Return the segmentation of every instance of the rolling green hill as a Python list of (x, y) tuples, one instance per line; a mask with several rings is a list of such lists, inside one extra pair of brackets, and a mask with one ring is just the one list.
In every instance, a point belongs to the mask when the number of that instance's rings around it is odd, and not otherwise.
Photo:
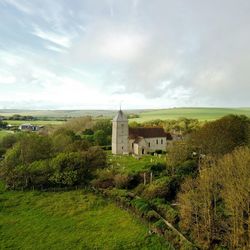
[(142, 122), (157, 119), (167, 120), (168, 119), (176, 119), (184, 117), (187, 118), (193, 118), (198, 119), (202, 121), (207, 120), (212, 120), (217, 119), (229, 114), (234, 114), (250, 116), (250, 108), (171, 108), (173, 109), (168, 109), (154, 110), (146, 111), (139, 114), (139, 118), (130, 119), (133, 121)]
[[(139, 118), (130, 119), (130, 121), (135, 121), (140, 122), (158, 119), (166, 120), (167, 119), (177, 119), (183, 117), (190, 118), (194, 118), (198, 119), (202, 121), (207, 120), (213, 120), (219, 118), (228, 114), (234, 114), (245, 115), (250, 116), (250, 108), (173, 108), (169, 109), (165, 109), (143, 110), (124, 110), (128, 114), (138, 114)], [(65, 118), (78, 117), (83, 116), (90, 115), (94, 117), (100, 117), (111, 118), (115, 115), (117, 111), (113, 110), (18, 110), (14, 110), (0, 109), (0, 116), (11, 116), (15, 114), (24, 115), (29, 115), (40, 118), (40, 119), (44, 118), (49, 119), (51, 123), (55, 123), (58, 121), (53, 121), (61, 118)], [(60, 123), (60, 121), (57, 122)]]

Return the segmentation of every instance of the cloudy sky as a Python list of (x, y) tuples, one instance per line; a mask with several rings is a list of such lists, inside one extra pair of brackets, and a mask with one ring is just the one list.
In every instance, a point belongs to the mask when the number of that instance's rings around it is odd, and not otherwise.
[(59, 109), (117, 109), (122, 101), (123, 108), (162, 108), (184, 106), (250, 106), (250, 0), (244, 0), (131, 0), (9, 0), (0, 0), (0, 108)]

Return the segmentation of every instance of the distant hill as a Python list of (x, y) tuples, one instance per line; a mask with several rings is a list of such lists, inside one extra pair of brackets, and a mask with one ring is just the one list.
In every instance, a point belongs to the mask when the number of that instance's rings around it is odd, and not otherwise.
[[(250, 117), (250, 108), (202, 108), (182, 108), (160, 109), (128, 110), (124, 111), (128, 114), (138, 114), (140, 118), (134, 118), (130, 121), (136, 121), (140, 122), (158, 119), (166, 120), (167, 119), (177, 119), (182, 117), (191, 118), (195, 118), (203, 121), (206, 120), (213, 120), (219, 118), (228, 114), (234, 114), (245, 115)], [(11, 116), (15, 114), (26, 115), (30, 115), (35, 117), (44, 118), (56, 119), (63, 118), (68, 118), (84, 116), (90, 115), (96, 117), (106, 117), (111, 118), (116, 114), (117, 110), (30, 110), (8, 109), (0, 109), (0, 116)]]
[(138, 115), (141, 117), (133, 119), (135, 121), (140, 122), (152, 120), (157, 119), (167, 120), (168, 119), (176, 119), (184, 117), (187, 118), (192, 118), (197, 119), (202, 121), (209, 120), (214, 120), (229, 114), (232, 114), (245, 115), (250, 117), (250, 108), (173, 108), (169, 109), (163, 109), (147, 111), (142, 112)]

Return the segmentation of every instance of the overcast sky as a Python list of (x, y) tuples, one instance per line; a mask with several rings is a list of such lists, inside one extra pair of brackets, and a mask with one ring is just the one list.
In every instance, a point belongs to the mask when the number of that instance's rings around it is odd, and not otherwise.
[(59, 109), (117, 109), (122, 101), (122, 108), (163, 108), (183, 106), (250, 106), (250, 0), (242, 0), (109, 0), (0, 0), (0, 108)]

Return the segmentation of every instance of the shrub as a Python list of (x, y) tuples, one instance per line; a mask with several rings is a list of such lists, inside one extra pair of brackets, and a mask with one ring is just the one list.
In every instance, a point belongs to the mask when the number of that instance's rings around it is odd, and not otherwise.
[(160, 218), (159, 214), (155, 211), (153, 210), (151, 210), (147, 212), (146, 217), (148, 220), (152, 222), (153, 221), (155, 221), (159, 219)]
[(145, 191), (144, 189), (142, 196), (148, 199), (152, 199), (157, 197), (162, 198), (166, 197), (167, 196), (169, 192), (169, 188), (170, 178), (168, 177), (164, 177), (157, 180), (146, 186)]
[(131, 205), (139, 211), (141, 215), (146, 215), (151, 209), (151, 207), (149, 203), (145, 200), (141, 198), (136, 198), (131, 201)]
[(182, 177), (186, 176), (190, 176), (195, 177), (197, 173), (198, 167), (197, 163), (195, 162), (197, 161), (192, 160), (188, 160), (180, 164), (176, 167), (176, 175), (182, 176)]
[(130, 178), (129, 177), (127, 174), (119, 174), (115, 175), (114, 179), (115, 187), (118, 188), (127, 188), (129, 185)]

